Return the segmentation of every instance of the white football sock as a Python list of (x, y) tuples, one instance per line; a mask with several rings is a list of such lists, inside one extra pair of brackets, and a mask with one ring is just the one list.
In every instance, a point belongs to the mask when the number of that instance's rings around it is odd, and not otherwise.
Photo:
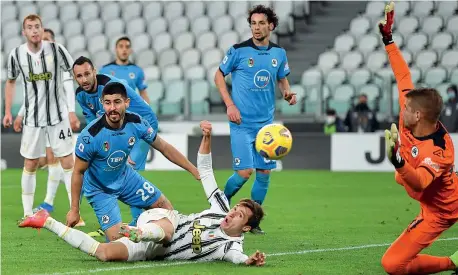
[(90, 256), (94, 256), (100, 243), (89, 236), (85, 233), (81, 231), (68, 227), (62, 223), (57, 221), (49, 216), (45, 223), (44, 227), (57, 235), (72, 246), (90, 255)]
[(165, 236), (165, 232), (164, 231), (161, 227), (154, 223), (148, 223), (146, 224), (138, 227), (141, 231), (141, 240), (143, 241), (147, 241), (158, 242), (162, 241)]
[(24, 213), (24, 216), (28, 216), (33, 214), (33, 210), (34, 196), (36, 185), (36, 172), (31, 172), (27, 171), (24, 167), (21, 180), (22, 194), (22, 201)]
[(52, 164), (48, 165), (48, 174), (47, 191), (45, 199), (45, 202), (51, 205), (53, 205), (57, 190), (59, 186), (59, 182), (61, 170), (59, 162), (55, 164)]
[(65, 185), (69, 200), (70, 205), (71, 207), (71, 181), (73, 170), (73, 168), (69, 169), (63, 169), (63, 176)]

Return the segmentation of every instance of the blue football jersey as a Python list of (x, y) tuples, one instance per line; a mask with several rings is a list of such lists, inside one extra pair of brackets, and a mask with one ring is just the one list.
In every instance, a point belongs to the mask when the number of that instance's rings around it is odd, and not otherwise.
[(127, 85), (125, 81), (105, 74), (97, 74), (97, 92), (91, 93), (84, 90), (80, 87), (77, 88), (76, 93), (76, 98), (82, 109), (87, 122), (89, 123), (96, 118), (102, 115), (104, 112), (102, 101), (102, 92), (104, 87), (109, 83), (114, 81), (122, 83), (126, 87), (127, 95), (130, 99), (130, 103), (128, 111), (139, 114), (143, 118), (147, 120), (156, 131), (158, 123), (156, 115), (152, 109), (144, 100), (140, 95)]
[(135, 143), (143, 140), (150, 144), (155, 140), (157, 133), (148, 122), (135, 113), (126, 112), (125, 118), (122, 127), (118, 129), (112, 129), (106, 121), (107, 117), (103, 115), (86, 126), (79, 135), (75, 147), (75, 155), (80, 159), (89, 163), (88, 168), (84, 174), (84, 190), (86, 195), (102, 190), (108, 193), (114, 193), (122, 190), (126, 174), (126, 169), (132, 169), (131, 166), (126, 164), (128, 157)]
[(128, 84), (134, 91), (138, 88), (138, 91), (142, 91), (148, 87), (146, 83), (145, 78), (144, 71), (138, 66), (132, 63), (128, 63), (127, 65), (119, 65), (113, 62), (102, 67), (99, 72), (103, 74), (111, 75), (119, 79), (125, 80)]
[(275, 93), (275, 89), (277, 81), (288, 76), (290, 71), (285, 50), (279, 46), (271, 42), (265, 47), (257, 47), (251, 39), (231, 47), (220, 64), (219, 69), (225, 76), (232, 72), (232, 99), (239, 110), (242, 118), (242, 124), (248, 124), (268, 123), (272, 122), (274, 118), (275, 104), (276, 98)]

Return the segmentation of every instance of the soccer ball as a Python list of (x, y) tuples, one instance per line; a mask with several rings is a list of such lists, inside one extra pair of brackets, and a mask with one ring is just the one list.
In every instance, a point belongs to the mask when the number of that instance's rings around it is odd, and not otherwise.
[(255, 147), (258, 153), (263, 157), (267, 159), (273, 160), (277, 160), (281, 159), (287, 155), (290, 151), (292, 147), (292, 136), (290, 132), (284, 125), (278, 124), (270, 124), (261, 128), (257, 134), (255, 142)]

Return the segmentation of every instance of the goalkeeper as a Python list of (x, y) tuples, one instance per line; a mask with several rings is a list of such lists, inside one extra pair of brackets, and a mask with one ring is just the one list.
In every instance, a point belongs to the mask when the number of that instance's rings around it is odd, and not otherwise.
[(400, 51), (392, 39), (392, 27), (394, 19), (394, 2), (385, 7), (385, 20), (379, 23), (379, 27), (392, 69), (397, 82), (400, 108), (399, 131), (393, 123), (391, 129), (385, 131), (386, 146), (389, 159), (396, 169), (395, 176), (396, 182), (403, 186), (410, 197), (420, 202), (421, 210), (418, 215), (384, 254), (381, 262), (385, 271), (390, 274), (430, 274), (455, 269), (458, 265), (458, 252), (450, 257), (437, 257), (419, 253), (438, 239), (441, 233), (453, 226), (458, 219), (458, 178), (454, 171), (454, 149), (452, 139), (443, 125), (438, 121), (443, 105), (442, 96), (433, 88), (414, 88), (409, 69)]

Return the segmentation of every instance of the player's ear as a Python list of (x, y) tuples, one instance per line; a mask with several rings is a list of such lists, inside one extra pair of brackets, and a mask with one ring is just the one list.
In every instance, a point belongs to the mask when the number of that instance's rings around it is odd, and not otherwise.
[(250, 227), (252, 226), (246, 225), (242, 228), (243, 233), (249, 232), (252, 228)]
[(125, 100), (126, 108), (128, 108), (130, 104), (130, 98), (126, 98)]
[(269, 30), (272, 31), (273, 31), (274, 27), (274, 24), (273, 23), (269, 23)]

